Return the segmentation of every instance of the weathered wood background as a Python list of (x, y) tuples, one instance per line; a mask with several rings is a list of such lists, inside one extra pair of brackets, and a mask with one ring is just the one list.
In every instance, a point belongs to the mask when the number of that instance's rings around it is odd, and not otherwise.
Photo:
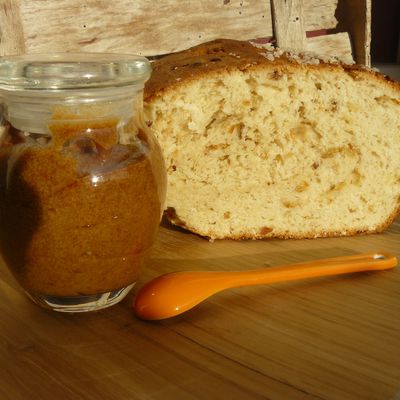
[[(160, 0), (156, 2), (145, 0), (8, 0), (0, 0), (0, 55), (62, 51), (85, 51), (132, 52), (149, 56), (164, 54), (181, 50), (205, 41), (223, 37), (243, 40), (274, 37), (280, 46), (286, 48), (310, 50), (323, 54), (334, 55), (347, 59), (351, 58), (352, 52), (358, 62), (369, 64), (369, 48), (370, 0), (208, 0), (194, 1)], [(322, 36), (307, 37), (306, 32), (334, 30), (339, 24), (339, 31)]]

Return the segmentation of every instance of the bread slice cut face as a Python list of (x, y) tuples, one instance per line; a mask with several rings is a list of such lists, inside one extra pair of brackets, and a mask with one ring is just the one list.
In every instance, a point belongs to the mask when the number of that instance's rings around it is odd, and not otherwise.
[(400, 198), (400, 85), (373, 71), (355, 66), (327, 63), (311, 58), (303, 58), (259, 49), (245, 42), (222, 40), (202, 45), (188, 51), (165, 57), (154, 64), (154, 71), (145, 93), (145, 113), (162, 147), (168, 171), (167, 215), (173, 223), (212, 239), (229, 238), (309, 238), (379, 232), (387, 228), (399, 212)]

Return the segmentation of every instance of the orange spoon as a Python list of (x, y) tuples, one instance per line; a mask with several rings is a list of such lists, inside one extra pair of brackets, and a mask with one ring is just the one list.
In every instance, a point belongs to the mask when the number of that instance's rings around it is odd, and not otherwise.
[(139, 318), (147, 320), (158, 320), (172, 317), (187, 311), (215, 293), (230, 288), (253, 285), (257, 285), (316, 277), (394, 268), (397, 264), (397, 260), (395, 256), (389, 253), (367, 253), (357, 255), (332, 258), (262, 269), (235, 272), (215, 271), (198, 271), (176, 272), (163, 275), (151, 281), (141, 288), (137, 294), (134, 304), (135, 313)]

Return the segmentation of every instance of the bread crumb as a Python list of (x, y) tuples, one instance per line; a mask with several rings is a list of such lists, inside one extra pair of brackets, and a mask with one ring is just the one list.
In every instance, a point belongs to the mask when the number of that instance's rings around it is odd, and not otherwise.
[[(305, 238), (336, 236), (382, 231), (396, 216), (400, 194), (400, 142), (397, 135), (400, 122), (400, 85), (384, 79), (374, 71), (363, 67), (343, 65), (336, 57), (284, 51), (271, 45), (251, 45), (235, 41), (219, 40), (200, 47), (199, 53), (221, 58), (215, 70), (212, 63), (198, 74), (192, 69), (190, 79), (170, 88), (167, 84), (151, 97), (146, 106), (147, 119), (151, 119), (168, 165), (180, 165), (176, 171), (169, 170), (168, 206), (174, 208), (181, 222), (192, 231), (209, 238), (255, 239), (260, 237)], [(155, 78), (164, 83), (165, 76), (161, 74)], [(341, 66), (332, 69), (331, 64)]]

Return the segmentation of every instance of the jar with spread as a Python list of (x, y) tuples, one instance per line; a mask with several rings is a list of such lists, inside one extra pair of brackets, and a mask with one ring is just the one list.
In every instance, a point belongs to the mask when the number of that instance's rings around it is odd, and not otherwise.
[(0, 58), (0, 98), (2, 108), (0, 134), (0, 247), (3, 258), (17, 280), (28, 295), (38, 304), (57, 311), (76, 312), (96, 310), (115, 304), (127, 294), (134, 284), (155, 238), (165, 202), (166, 178), (164, 163), (159, 145), (143, 121), (142, 106), (143, 87), (151, 72), (150, 63), (143, 57), (127, 55), (85, 53), (75, 54), (65, 54), (20, 56)]

